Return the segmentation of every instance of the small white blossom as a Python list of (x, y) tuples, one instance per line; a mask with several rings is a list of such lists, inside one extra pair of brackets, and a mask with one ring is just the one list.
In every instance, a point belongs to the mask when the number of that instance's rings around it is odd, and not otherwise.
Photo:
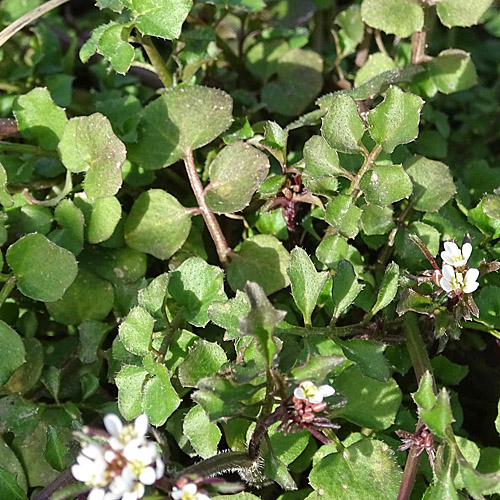
[(123, 425), (121, 421), (116, 415), (109, 414), (104, 417), (104, 423), (110, 437), (101, 442), (83, 443), (81, 452), (78, 456), (76, 464), (72, 466), (71, 471), (75, 478), (91, 487), (88, 500), (137, 500), (145, 495), (145, 485), (152, 485), (164, 475), (164, 464), (154, 444), (145, 438), (149, 425), (147, 415), (141, 415), (135, 420), (134, 425)]
[(468, 242), (463, 243), (461, 250), (455, 242), (449, 241), (445, 241), (444, 246), (445, 250), (441, 252), (441, 257), (444, 263), (451, 266), (456, 267), (461, 267), (465, 266), (472, 252), (472, 245)]
[(479, 277), (479, 270), (474, 268), (469, 269), (464, 273), (456, 271), (451, 265), (445, 264), (442, 269), (442, 277), (440, 281), (440, 285), (443, 290), (448, 293), (459, 291), (468, 294), (473, 292), (478, 288), (479, 284), (476, 279)]
[(294, 391), (294, 395), (297, 399), (306, 400), (312, 403), (321, 403), (325, 397), (329, 397), (335, 393), (335, 389), (328, 385), (323, 385), (318, 387), (311, 381), (302, 381), (299, 385)]
[(203, 493), (198, 492), (197, 484), (193, 483), (186, 483), (182, 488), (178, 488), (174, 486), (171, 495), (174, 500), (210, 500), (209, 496)]

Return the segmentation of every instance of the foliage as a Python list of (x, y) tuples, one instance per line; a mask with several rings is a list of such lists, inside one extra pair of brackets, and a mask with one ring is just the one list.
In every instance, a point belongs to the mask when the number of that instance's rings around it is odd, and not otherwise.
[[(39, 0), (4, 0), (1, 7), (0, 88), (0, 281), (0, 337), (4, 349), (0, 364), (0, 498), (22, 499), (83, 498), (91, 485), (77, 484), (70, 471), (78, 456), (79, 477), (88, 477), (73, 433), (95, 440), (102, 415), (113, 413), (153, 425), (158, 447), (151, 481), (134, 480), (148, 498), (298, 499), (452, 499), (500, 495), (498, 356), (500, 301), (500, 176), (497, 165), (500, 12), (491, 0), (357, 0), (353, 1), (315, 0), (99, 0), (38, 15)], [(14, 21), (31, 12), (32, 28), (7, 34)], [(161, 470), (160, 448), (167, 470)]]

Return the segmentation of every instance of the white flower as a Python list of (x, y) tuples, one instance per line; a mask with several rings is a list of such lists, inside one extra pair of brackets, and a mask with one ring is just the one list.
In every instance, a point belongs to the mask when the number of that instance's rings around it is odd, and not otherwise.
[(210, 500), (210, 497), (208, 495), (198, 492), (197, 484), (193, 483), (188, 483), (180, 489), (174, 486), (172, 490), (171, 495), (174, 500)]
[(479, 270), (474, 268), (468, 269), (465, 273), (457, 272), (451, 265), (445, 264), (442, 269), (442, 277), (440, 281), (440, 286), (445, 292), (450, 293), (456, 291), (460, 291), (468, 294), (473, 292), (478, 288), (479, 284), (476, 279), (479, 277)]
[(116, 415), (109, 414), (104, 417), (104, 424), (110, 435), (106, 440), (89, 444), (84, 443), (76, 463), (71, 469), (74, 477), (92, 488), (88, 496), (88, 500), (137, 500), (145, 495), (145, 486), (153, 484), (164, 475), (164, 464), (154, 444), (145, 438), (149, 425), (147, 415), (139, 415), (133, 425), (124, 426), (121, 421)]
[(454, 267), (460, 267), (465, 266), (472, 252), (472, 246), (468, 241), (463, 244), (461, 249), (459, 249), (456, 243), (451, 241), (446, 241), (444, 244), (445, 251), (441, 252), (441, 257), (444, 263)]
[(303, 381), (294, 391), (294, 396), (298, 399), (306, 400), (311, 403), (321, 403), (325, 397), (329, 397), (335, 393), (335, 389), (328, 385), (323, 385), (318, 387), (311, 381)]

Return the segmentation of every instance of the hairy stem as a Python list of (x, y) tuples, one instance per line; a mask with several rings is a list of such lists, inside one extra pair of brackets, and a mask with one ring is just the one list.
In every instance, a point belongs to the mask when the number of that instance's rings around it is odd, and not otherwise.
[(151, 63), (154, 68), (157, 75), (160, 79), (165, 88), (170, 88), (173, 84), (173, 78), (171, 74), (168, 70), (161, 56), (155, 46), (150, 36), (148, 35), (143, 36), (139, 34), (138, 38), (146, 53)]
[(192, 465), (181, 471), (180, 476), (185, 476), (192, 475), (206, 477), (224, 472), (230, 470), (234, 470), (251, 467), (255, 464), (255, 460), (252, 460), (246, 452), (231, 452), (225, 452)]
[(199, 177), (196, 171), (192, 150), (188, 150), (185, 154), (183, 159), (185, 164), (187, 174), (193, 191), (199, 206), (202, 215), (216, 248), (219, 259), (223, 267), (227, 267), (230, 261), (232, 251), (228, 245), (220, 226), (212, 210), (206, 204), (203, 186)]
[(45, 14), (70, 0), (50, 0), (22, 16), (0, 32), (0, 47), (15, 34), (26, 26)]
[[(432, 376), (432, 368), (425, 344), (422, 338), (418, 323), (418, 317), (416, 313), (410, 312), (405, 315), (404, 320), (403, 329), (406, 340), (406, 344), (412, 363), (418, 384), (427, 370)], [(408, 500), (410, 496), (415, 480), (420, 460), (420, 456), (417, 452), (419, 447), (412, 446), (408, 455), (397, 500)], [(417, 429), (423, 424), (420, 420), (417, 424)], [(435, 383), (433, 379), (434, 391), (436, 392)]]

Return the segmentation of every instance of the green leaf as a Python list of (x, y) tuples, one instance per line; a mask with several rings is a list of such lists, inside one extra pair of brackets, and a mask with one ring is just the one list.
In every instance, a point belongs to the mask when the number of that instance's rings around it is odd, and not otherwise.
[(341, 152), (348, 153), (357, 153), (362, 151), (360, 141), (365, 131), (365, 126), (359, 115), (356, 103), (352, 98), (344, 94), (339, 94), (334, 97), (326, 115), (322, 121), (321, 133), (329, 146)]
[(381, 30), (389, 34), (393, 34), (404, 39), (413, 33), (422, 29), (424, 24), (424, 12), (422, 7), (417, 0), (363, 0), (361, 7), (361, 14), (364, 22), (370, 27)]
[(2, 8), (0, 11), (0, 18), (4, 24), (9, 24), (15, 21), (20, 17), (26, 14), (40, 5), (42, 0), (4, 0), (2, 3)]
[(443, 24), (450, 28), (454, 26), (463, 26), (465, 27), (477, 24), (490, 5), (491, 5), (493, 0), (476, 0), (472, 3), (466, 0), (440, 0), (437, 4), (437, 12), (440, 19)]
[(495, 210), (498, 206), (500, 202), (500, 197), (493, 195), (486, 195), (480, 200), (479, 204), (468, 212), (468, 219), (473, 224), (484, 234), (493, 239), (500, 237), (500, 219), (496, 217)]
[(433, 386), (434, 386), (433, 378), (430, 372), (426, 371), (422, 377), (420, 381), (418, 390), (412, 394), (412, 396), (416, 404), (422, 409), (426, 410), (430, 410), (434, 405), (436, 401), (436, 397)]
[(391, 207), (380, 207), (376, 205), (365, 205), (361, 207), (362, 211), (360, 222), (360, 225), (363, 231), (367, 235), (380, 235), (387, 234), (395, 225), (393, 218), (393, 211)]
[(396, 498), (399, 489), (401, 478), (401, 471), (394, 459), (392, 451), (386, 443), (373, 439), (362, 439), (352, 445), (341, 453), (330, 454), (323, 458), (314, 466), (309, 478), (311, 486), (319, 493), (321, 491), (321, 499), (326, 500), (386, 500)]
[[(23, 491), (27, 491), (27, 486), (26, 475), (20, 462), (11, 448), (10, 448), (0, 436), (0, 469), (13, 474), (16, 483)], [(2, 480), (0, 480), (0, 493), (2, 492), (1, 488)], [(27, 500), (25, 496), (23, 500)], [(10, 496), (5, 497), (10, 499)]]
[(152, 362), (151, 358), (147, 356), (144, 360), (144, 365), (150, 374), (154, 376), (146, 381), (143, 387), (143, 392), (141, 402), (142, 410), (147, 414), (152, 425), (159, 426), (163, 425), (166, 421), (178, 407), (181, 401), (172, 386), (167, 368), (163, 365)]
[(369, 112), (367, 116), (367, 120), (369, 125), (369, 132), (371, 136), (378, 144), (382, 145), (384, 151), (388, 153), (392, 153), (397, 145), (412, 142), (418, 135), (418, 126), (420, 118), (420, 113), (423, 106), (424, 102), (420, 97), (410, 93), (404, 92), (397, 86), (390, 86), (386, 93), (383, 101), (374, 109)]
[(359, 8), (357, 5), (352, 5), (339, 13), (335, 19), (335, 23), (341, 28), (338, 32), (339, 43), (342, 53), (337, 56), (345, 57), (355, 52), (357, 45), (362, 42), (364, 33), (364, 26)]
[(200, 339), (194, 345), (190, 350), (188, 355), (180, 365), (178, 369), (178, 377), (184, 387), (195, 387), (200, 380), (216, 373), (219, 369), (227, 360), (225, 352), (217, 343), (213, 343)]
[(301, 247), (295, 247), (290, 254), (290, 266), (288, 270), (288, 275), (290, 279), (292, 294), (299, 310), (302, 312), (305, 325), (311, 325), (311, 316), (315, 308), (320, 293), (329, 276), (328, 272), (317, 272), (315, 267), (308, 255)]
[(21, 488), (16, 481), (16, 477), (14, 473), (8, 471), (0, 467), (0, 497), (11, 500), (27, 500), (27, 495)]
[(331, 355), (311, 355), (304, 364), (291, 370), (294, 380), (298, 382), (306, 380), (311, 380), (320, 385), (334, 369), (343, 364), (347, 360), (342, 356), (333, 354)]
[(250, 335), (256, 338), (259, 350), (263, 356), (269, 368), (272, 364), (273, 358), (276, 350), (276, 346), (273, 333), (275, 328), (279, 322), (283, 320), (286, 314), (284, 311), (276, 310), (268, 300), (264, 291), (257, 283), (252, 282), (248, 282), (245, 286), (245, 292), (250, 301), (251, 309), (248, 315), (240, 320), (240, 333), (243, 335)]
[(373, 204), (381, 206), (389, 205), (404, 198), (408, 198), (412, 192), (412, 184), (408, 175), (400, 165), (384, 166), (380, 166), (376, 165), (363, 176), (360, 182), (360, 187), (363, 191), (367, 202)]
[(250, 303), (248, 297), (242, 292), (238, 290), (235, 297), (231, 299), (219, 301), (220, 300), (213, 301), (210, 305), (207, 311), (208, 316), (212, 322), (226, 330), (224, 338), (226, 340), (231, 340), (240, 336), (239, 329), (240, 318), (247, 316), (250, 311)]
[(223, 91), (211, 88), (198, 86), (170, 89), (144, 108), (138, 128), (138, 142), (129, 146), (129, 159), (147, 169), (158, 169), (171, 165), (180, 159), (187, 151), (201, 147), (211, 142), (223, 132), (228, 129), (232, 122), (232, 98)]
[(323, 137), (315, 135), (310, 138), (305, 144), (303, 149), (304, 159), (306, 164), (303, 173), (313, 178), (334, 177), (345, 173), (340, 165), (338, 155), (335, 149), (330, 147)]
[(348, 238), (353, 238), (358, 234), (359, 230), (358, 223), (362, 212), (353, 202), (353, 198), (350, 196), (341, 194), (329, 202), (326, 208), (325, 218), (326, 222), (335, 228), (339, 233)]
[(446, 430), (448, 427), (454, 420), (451, 409), (449, 395), (444, 387), (439, 393), (437, 397), (436, 402), (432, 409), (421, 409), (419, 413), (422, 420), (433, 433), (442, 438), (446, 438)]
[(364, 286), (358, 283), (356, 274), (352, 265), (348, 260), (341, 260), (337, 267), (337, 271), (333, 279), (333, 293), (332, 297), (333, 301), (333, 318), (338, 319), (342, 313), (346, 311), (348, 307), (352, 304)]
[(255, 148), (241, 141), (236, 141), (227, 146), (219, 152), (209, 167), (209, 173), (210, 183), (205, 190), (207, 206), (217, 213), (228, 213), (240, 211), (250, 203), (252, 196), (265, 179), (269, 170), (269, 161), (266, 155)]
[(378, 312), (386, 307), (395, 297), (397, 292), (399, 279), (399, 267), (394, 261), (387, 266), (379, 291), (376, 302), (369, 314), (373, 317)]
[(70, 199), (63, 199), (57, 206), (54, 213), (55, 219), (61, 227), (56, 229), (49, 234), (50, 240), (57, 245), (68, 250), (77, 255), (82, 251), (84, 240), (84, 230), (85, 222), (83, 213)]
[(81, 323), (78, 328), (80, 342), (79, 343), (79, 357), (81, 362), (85, 364), (94, 363), (97, 359), (97, 352), (106, 334), (114, 327), (110, 324), (91, 320)]
[(316, 249), (316, 256), (320, 262), (324, 264), (330, 269), (336, 269), (340, 261), (346, 258), (348, 250), (348, 245), (346, 240), (342, 237), (338, 235), (332, 235), (322, 240)]
[(271, 112), (289, 116), (296, 116), (302, 114), (310, 103), (319, 93), (323, 85), (322, 71), (323, 67), (323, 60), (319, 54), (313, 51), (293, 48), (280, 57), (276, 65), (278, 77), (276, 81), (268, 82), (262, 89), (262, 100)]
[(174, 271), (170, 275), (168, 286), (168, 290), (173, 299), (179, 304), (184, 307), (183, 313), (186, 320), (194, 326), (203, 327), (208, 323), (209, 319), (207, 312), (208, 308), (212, 302), (216, 300), (227, 299), (224, 289), (223, 272), (220, 268), (208, 264), (202, 259), (198, 257), (192, 257), (185, 261)]
[(76, 278), (78, 269), (76, 259), (72, 253), (56, 245), (41, 234), (34, 233), (24, 236), (8, 248), (6, 255), (7, 262), (17, 276), (17, 287), (22, 294), (35, 300), (50, 302), (60, 299)]
[(345, 370), (335, 379), (335, 389), (347, 398), (347, 403), (344, 407), (334, 410), (334, 416), (344, 418), (357, 425), (378, 430), (386, 429), (394, 423), (402, 398), (402, 393), (394, 379), (390, 378), (388, 382), (380, 382), (372, 378), (364, 376), (358, 366), (354, 365)]
[(430, 494), (425, 494), (425, 500), (459, 500), (459, 497), (453, 482), (452, 468), (454, 464), (454, 460), (449, 459), (444, 470), (436, 480), (434, 488), (431, 485)]
[(468, 89), (474, 86), (477, 82), (477, 75), (475, 67), (468, 53), (458, 49), (446, 49), (428, 63), (428, 71), (432, 81), (441, 92), (448, 94)]
[(143, 367), (137, 366), (132, 366), (124, 365), (115, 377), (115, 382), (118, 389), (118, 407), (122, 416), (127, 420), (131, 420), (138, 416), (142, 411), (141, 401), (143, 386), (148, 372)]
[(451, 174), (448, 167), (443, 163), (418, 156), (409, 157), (404, 166), (413, 183), (413, 196), (415, 200), (413, 207), (418, 210), (432, 212), (436, 212), (448, 201), (452, 198), (456, 191), (456, 188)]
[(210, 421), (204, 410), (199, 406), (194, 406), (189, 411), (184, 418), (183, 427), (184, 434), (187, 436), (196, 453), (204, 459), (208, 458), (217, 454), (217, 450), (218, 444), (221, 438), (221, 432), (218, 426)]
[(167, 291), (169, 275), (168, 273), (164, 273), (155, 277), (148, 285), (148, 286), (142, 289), (138, 293), (138, 304), (148, 311), (148, 313), (156, 319), (162, 319), (162, 309), (164, 305), (164, 302)]
[(465, 460), (460, 459), (458, 460), (461, 477), (466, 488), (470, 495), (475, 499), (484, 499), (483, 493), (489, 494), (488, 492), (497, 487), (500, 481), (500, 473), (490, 474), (481, 474), (471, 466), (471, 464)]
[(49, 425), (47, 428), (47, 441), (44, 456), (48, 463), (55, 469), (62, 472), (66, 467), (65, 457), (68, 451), (68, 449), (59, 435), (56, 428)]
[(386, 345), (382, 343), (363, 339), (358, 339), (346, 340), (336, 339), (335, 342), (341, 347), (344, 354), (348, 359), (356, 363), (365, 377), (366, 376), (382, 382), (387, 382), (391, 375), (391, 369), (387, 360), (384, 355)]
[(418, 313), (431, 315), (434, 311), (436, 306), (431, 297), (422, 295), (410, 288), (409, 288), (402, 291), (397, 307), (396, 311), (399, 316), (401, 316), (410, 310)]
[(17, 120), (19, 130), (25, 138), (34, 140), (40, 147), (46, 150), (51, 150), (56, 149), (58, 144), (61, 139), (67, 120), (65, 111), (54, 104), (48, 91), (46, 88), (35, 88), (26, 94), (19, 97), (15, 102), (13, 106), (13, 113)]
[(74, 200), (76, 205), (83, 212), (85, 219), (85, 236), (88, 242), (93, 244), (100, 243), (109, 239), (115, 230), (116, 227), (121, 218), (122, 212), (121, 205), (117, 198), (113, 196), (92, 201), (87, 199), (83, 196), (76, 196)]
[(264, 290), (267, 296), (287, 286), (289, 282), (286, 270), (289, 263), (289, 254), (278, 239), (270, 235), (256, 235), (244, 241), (240, 248), (234, 256), (227, 270), (227, 279), (229, 284), (233, 290), (243, 289), (248, 280), (252, 280), (258, 283)]
[(125, 223), (124, 233), (126, 242), (128, 246), (138, 251), (150, 254), (162, 260), (168, 259), (183, 245), (187, 238), (191, 229), (191, 214), (173, 196), (160, 189), (152, 189), (141, 194), (135, 202)]
[(0, 202), (4, 208), (10, 208), (14, 205), (14, 201), (7, 189), (7, 174), (3, 165), (0, 162)]
[(149, 353), (154, 324), (154, 320), (144, 308), (137, 306), (131, 310), (128, 316), (119, 327), (119, 336), (125, 348), (132, 353), (140, 356), (144, 356)]
[(130, 30), (129, 25), (121, 25), (119, 24), (108, 27), (100, 36), (98, 44), (98, 51), (108, 60), (115, 71), (122, 74), (126, 74), (134, 57), (134, 48), (127, 41)]
[(84, 269), (80, 269), (75, 280), (60, 299), (55, 301), (46, 301), (46, 307), (55, 320), (61, 323), (71, 325), (77, 325), (85, 321), (94, 320), (100, 321), (105, 319), (113, 307), (114, 297), (113, 287), (110, 283), (99, 278)]
[(294, 461), (306, 448), (311, 436), (309, 432), (304, 429), (298, 432), (285, 435), (282, 431), (278, 431), (276, 430), (279, 425), (279, 423), (272, 425), (269, 429), (269, 437), (273, 452), (278, 459), (286, 465), (288, 465)]
[(3, 360), (0, 366), (0, 387), (2, 387), (9, 379), (16, 369), (22, 366), (25, 361), (25, 349), (22, 341), (19, 335), (11, 328), (7, 324), (0, 320), (0, 344), (3, 350), (2, 355)]
[(122, 0), (123, 4), (131, 10), (134, 18), (135, 25), (140, 32), (146, 35), (150, 35), (173, 40), (180, 36), (182, 25), (192, 7), (192, 0)]
[(265, 128), (265, 134), (264, 139), (262, 143), (274, 149), (279, 150), (284, 150), (286, 147), (288, 136), (288, 129), (284, 129), (279, 126), (276, 122), (272, 121), (267, 121)]
[(108, 119), (100, 113), (95, 113), (91, 115), (73, 118), (66, 124), (58, 148), (64, 165), (70, 172), (86, 172), (84, 184), (84, 190), (89, 198), (104, 198), (115, 195), (119, 190), (122, 184), (122, 177), (121, 168), (126, 158), (126, 150), (124, 145), (114, 133)]
[(385, 54), (380, 52), (377, 52), (370, 55), (364, 65), (357, 71), (355, 79), (355, 87), (358, 87), (367, 81), (384, 71), (396, 69), (397, 66), (392, 58)]
[(288, 43), (280, 39), (265, 39), (254, 44), (246, 53), (246, 66), (251, 73), (262, 81), (266, 81), (277, 72), (277, 62), (290, 48)]
[(435, 357), (430, 361), (436, 378), (446, 385), (457, 385), (466, 377), (469, 372), (469, 367), (466, 365), (461, 365), (453, 362), (442, 355)]

